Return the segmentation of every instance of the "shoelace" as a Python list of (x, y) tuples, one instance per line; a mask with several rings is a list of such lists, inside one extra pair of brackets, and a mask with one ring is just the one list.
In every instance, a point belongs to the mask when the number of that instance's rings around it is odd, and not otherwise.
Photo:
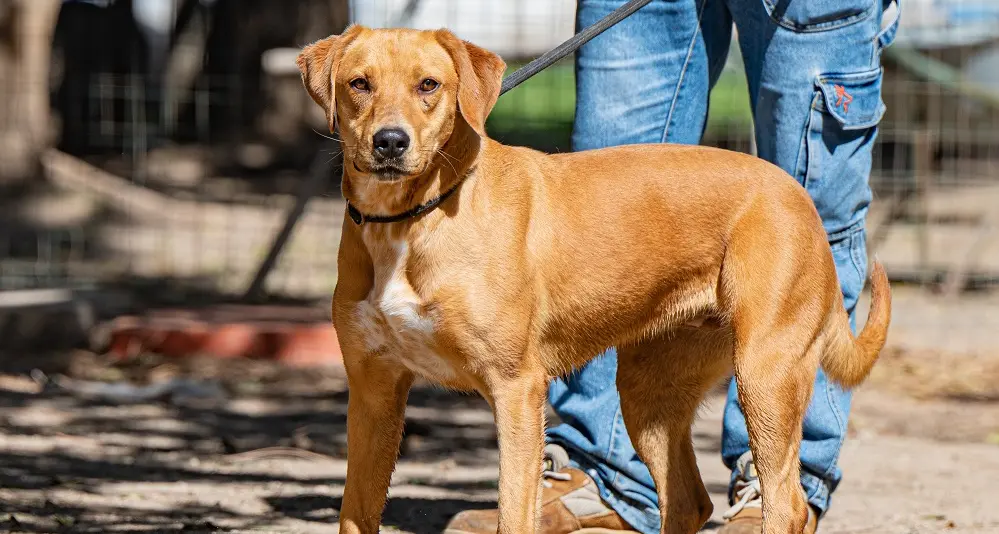
[(544, 466), (542, 474), (542, 483), (545, 488), (552, 488), (553, 486), (549, 479), (560, 481), (567, 481), (571, 480), (571, 476), (567, 473), (556, 470), (551, 460), (546, 458), (544, 462)]
[(738, 481), (736, 484), (736, 495), (739, 500), (723, 514), (723, 518), (727, 520), (732, 518), (746, 508), (754, 507), (762, 507), (761, 491), (759, 479), (754, 477), (751, 481)]

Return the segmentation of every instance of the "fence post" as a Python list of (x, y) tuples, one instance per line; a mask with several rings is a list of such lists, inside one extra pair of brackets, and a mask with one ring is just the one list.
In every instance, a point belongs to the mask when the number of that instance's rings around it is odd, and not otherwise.
[(930, 198), (932, 186), (932, 176), (934, 136), (931, 130), (924, 129), (913, 132), (914, 159), (913, 167), (915, 182), (917, 206), (917, 267), (919, 283), (924, 284), (929, 281), (930, 274), (930, 238), (929, 234), (930, 220)]

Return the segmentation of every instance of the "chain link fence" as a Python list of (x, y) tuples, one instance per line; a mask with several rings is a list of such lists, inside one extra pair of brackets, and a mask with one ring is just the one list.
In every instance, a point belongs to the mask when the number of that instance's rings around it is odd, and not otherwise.
[[(0, 113), (0, 166), (4, 166), (0, 238), (0, 293), (26, 289), (114, 289), (183, 304), (196, 296), (218, 300), (239, 298), (251, 284), (306, 187), (310, 198), (263, 281), (263, 292), (275, 298), (327, 299), (336, 281), (336, 257), (343, 206), (339, 193), (338, 147), (327, 138), (324, 120), (301, 87), (294, 59), (299, 47), (355, 21), (372, 26), (451, 27), (461, 36), (499, 52), (514, 69), (573, 34), (575, 1), (365, 0), (145, 0), (0, 2), (0, 31), (7, 32), (0, 67), (4, 106)], [(907, 0), (897, 43), (884, 56), (886, 115), (882, 123), (872, 176), (876, 199), (870, 215), (871, 251), (883, 260), (896, 280), (954, 293), (999, 283), (999, 17), (997, 5), (987, 0)], [(565, 60), (502, 98), (489, 121), (490, 134), (502, 141), (551, 151), (568, 150), (574, 107), (573, 63)], [(746, 87), (736, 47), (713, 94), (706, 143), (747, 152), (754, 150)], [(33, 123), (27, 150), (17, 134)], [(34, 105), (41, 94), (48, 106)]]

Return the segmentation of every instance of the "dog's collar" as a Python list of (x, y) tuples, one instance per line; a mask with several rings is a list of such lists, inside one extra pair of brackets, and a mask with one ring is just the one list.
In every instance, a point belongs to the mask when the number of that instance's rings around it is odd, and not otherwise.
[(347, 212), (352, 221), (360, 227), (366, 223), (389, 223), (398, 222), (419, 216), (432, 210), (437, 207), (456, 191), (473, 169), (469, 169), (458, 181), (454, 186), (442, 194), (426, 203), (417, 206), (400, 214), (392, 215), (368, 215), (361, 213), (348, 199), (347, 204)]

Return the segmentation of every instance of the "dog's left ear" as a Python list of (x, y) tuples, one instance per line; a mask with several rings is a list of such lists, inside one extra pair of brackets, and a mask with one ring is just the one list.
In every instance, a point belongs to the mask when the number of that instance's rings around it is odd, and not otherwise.
[(450, 54), (456, 67), (459, 79), (458, 96), (458, 108), (463, 118), (479, 136), (485, 137), (485, 121), (498, 99), (506, 64), (498, 55), (474, 44), (460, 39), (450, 31), (443, 29), (436, 32), (437, 39)]
[(340, 57), (345, 46), (364, 29), (356, 25), (349, 28), (339, 35), (334, 35), (317, 41), (303, 48), (296, 60), (305, 88), (314, 101), (325, 110), (331, 133), (335, 128), (335, 99), (333, 85)]

